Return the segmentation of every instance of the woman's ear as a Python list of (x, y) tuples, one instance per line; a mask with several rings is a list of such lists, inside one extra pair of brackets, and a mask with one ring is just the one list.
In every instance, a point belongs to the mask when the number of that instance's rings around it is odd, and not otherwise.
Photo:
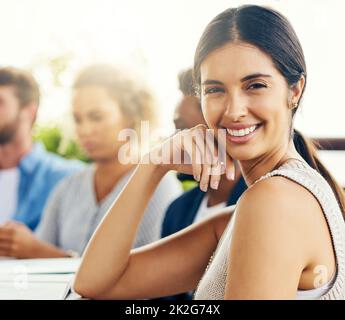
[(305, 79), (304, 75), (301, 75), (301, 76), (297, 83), (291, 86), (291, 94), (290, 99), (291, 103), (298, 103), (301, 97), (305, 84)]

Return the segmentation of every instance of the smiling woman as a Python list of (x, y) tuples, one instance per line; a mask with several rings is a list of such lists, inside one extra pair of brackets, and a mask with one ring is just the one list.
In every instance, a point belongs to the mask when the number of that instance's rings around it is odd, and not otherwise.
[[(294, 116), (303, 94), (307, 77), (303, 51), (293, 28), (285, 17), (270, 8), (250, 5), (226, 10), (214, 18), (207, 26), (196, 50), (194, 68), (195, 81), (200, 95), (204, 117), (207, 124), (177, 133), (145, 156), (121, 194), (97, 229), (88, 245), (75, 281), (74, 289), (81, 295), (94, 298), (149, 298), (176, 294), (196, 289), (195, 299), (345, 299), (345, 249), (344, 194), (317, 157), (311, 143), (292, 127)], [(237, 203), (235, 210), (229, 207), (217, 215), (152, 244), (131, 251), (131, 245), (149, 199), (160, 181), (169, 170), (176, 170), (193, 175), (200, 183), (200, 188), (205, 191), (208, 186), (217, 190), (222, 173), (231, 179), (234, 175), (233, 159), (237, 161), (248, 187)], [(172, 153), (168, 163), (146, 163), (151, 154), (164, 151), (168, 147)], [(209, 130), (216, 132), (217, 148), (212, 150), (206, 136)], [(173, 163), (180, 152), (188, 154), (190, 162)], [(106, 244), (117, 243), (116, 251)], [(227, 139), (220, 139), (224, 130)], [(226, 150), (225, 162), (221, 155)], [(191, 140), (181, 138), (192, 135)]]

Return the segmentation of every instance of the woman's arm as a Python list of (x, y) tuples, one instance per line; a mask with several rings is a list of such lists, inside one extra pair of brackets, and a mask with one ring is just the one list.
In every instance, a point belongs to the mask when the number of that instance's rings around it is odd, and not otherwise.
[(158, 241), (161, 237), (161, 229), (165, 214), (166, 211), (170, 203), (177, 198), (182, 194), (182, 188), (181, 183), (177, 180), (175, 172), (169, 172), (162, 179), (158, 185), (149, 202), (143, 215), (143, 217), (139, 225), (137, 234), (134, 243), (133, 248), (137, 248), (153, 242)]
[(204, 222), (192, 226), (176, 234), (156, 242), (131, 251), (137, 228), (146, 205), (155, 188), (165, 172), (153, 165), (139, 165), (125, 188), (94, 234), (86, 250), (74, 284), (74, 290), (81, 295), (89, 298), (112, 299), (127, 299), (150, 298), (174, 294), (187, 291), (195, 288), (203, 273), (211, 255), (215, 249), (218, 242), (219, 233), (223, 231), (229, 218), (229, 213), (222, 214)]
[(131, 251), (127, 267), (117, 282), (95, 298), (100, 299), (139, 299), (154, 298), (173, 295), (193, 290), (195, 289), (205, 270), (211, 256), (216, 248), (219, 239), (216, 233), (216, 224), (221, 225), (223, 230), (229, 220), (229, 213), (191, 226), (175, 234), (148, 245)]

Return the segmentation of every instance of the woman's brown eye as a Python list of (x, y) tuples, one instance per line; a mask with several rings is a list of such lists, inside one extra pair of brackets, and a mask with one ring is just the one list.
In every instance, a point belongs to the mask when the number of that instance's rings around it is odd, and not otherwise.
[(95, 121), (101, 121), (103, 118), (104, 117), (100, 114), (96, 113), (91, 113), (89, 116), (90, 120)]
[(210, 88), (206, 88), (204, 91), (204, 93), (205, 95), (219, 92), (223, 92), (223, 89), (218, 87), (212, 87)]
[(73, 118), (75, 123), (78, 124), (82, 121), (78, 118), (76, 117)]
[(255, 84), (251, 84), (248, 88), (249, 89), (255, 89), (266, 88), (268, 87), (264, 84), (260, 83), (253, 83)]

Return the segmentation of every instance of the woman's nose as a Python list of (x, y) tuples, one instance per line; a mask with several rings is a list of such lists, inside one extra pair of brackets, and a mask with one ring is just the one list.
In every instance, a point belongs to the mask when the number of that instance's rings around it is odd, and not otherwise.
[(234, 97), (232, 98), (227, 100), (226, 103), (225, 111), (223, 117), (224, 117), (233, 122), (237, 122), (243, 118), (247, 115), (248, 111), (246, 100), (240, 97)]
[(81, 123), (80, 122), (77, 126), (77, 131), (78, 135), (83, 137), (85, 136), (89, 136), (93, 134), (93, 129), (92, 125), (89, 124), (85, 122)]

